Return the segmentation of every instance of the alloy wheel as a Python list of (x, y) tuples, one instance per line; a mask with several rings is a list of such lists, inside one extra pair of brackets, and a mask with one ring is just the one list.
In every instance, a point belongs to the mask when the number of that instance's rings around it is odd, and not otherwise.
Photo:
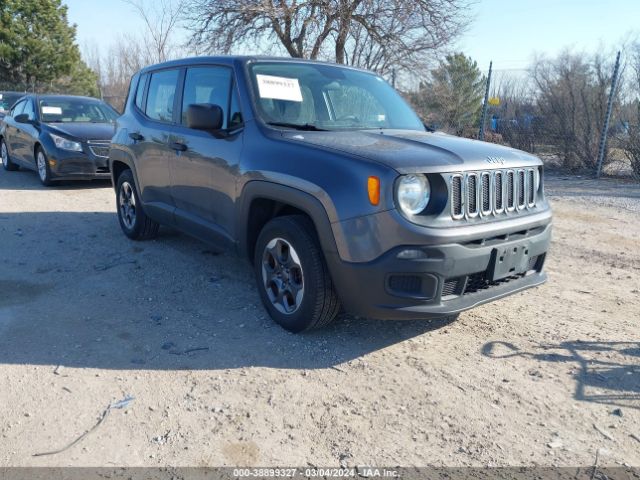
[(5, 142), (3, 140), (0, 144), (1, 144), (0, 153), (2, 159), (2, 163), (5, 168), (8, 166), (8, 153)]
[(133, 229), (136, 219), (136, 203), (135, 196), (132, 185), (128, 182), (124, 181), (121, 186), (118, 198), (119, 210), (120, 216), (124, 224), (127, 229)]
[(304, 277), (300, 259), (295, 249), (287, 240), (278, 237), (273, 239), (266, 245), (262, 258), (262, 277), (264, 287), (273, 306), (280, 312), (284, 314), (292, 314), (300, 307), (304, 294)]
[(42, 151), (38, 151), (37, 158), (37, 167), (39, 176), (41, 180), (41, 181), (45, 182), (47, 179), (47, 172), (46, 159), (43, 152)]

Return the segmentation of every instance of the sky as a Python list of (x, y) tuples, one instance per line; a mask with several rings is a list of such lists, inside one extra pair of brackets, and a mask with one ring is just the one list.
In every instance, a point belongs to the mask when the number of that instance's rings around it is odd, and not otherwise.
[[(640, 0), (479, 0), (471, 9), (473, 21), (470, 27), (457, 43), (456, 48), (475, 59), (483, 71), (487, 71), (489, 62), (493, 61), (494, 70), (514, 70), (525, 69), (536, 53), (552, 56), (569, 47), (577, 51), (613, 50), (626, 35), (640, 35)], [(82, 49), (89, 45), (96, 45), (104, 51), (122, 34), (143, 29), (142, 22), (130, 6), (121, 0), (62, 0), (68, 7), (69, 21), (77, 25), (78, 43)], [(186, 38), (186, 32), (181, 32), (181, 37)]]

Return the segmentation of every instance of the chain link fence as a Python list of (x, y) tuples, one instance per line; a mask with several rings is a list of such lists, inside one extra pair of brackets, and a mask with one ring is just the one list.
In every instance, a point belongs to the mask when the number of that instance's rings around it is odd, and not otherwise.
[[(467, 117), (470, 121), (460, 124), (461, 115), (457, 114), (454, 120), (448, 112), (428, 112), (423, 115), (428, 125), (430, 115), (441, 120), (431, 125), (438, 130), (453, 134), (509, 146), (532, 153), (543, 159), (547, 167), (571, 173), (598, 176), (602, 174), (611, 176), (640, 178), (640, 62), (634, 65), (632, 54), (616, 68), (616, 55), (595, 54), (591, 56), (566, 53), (550, 60), (537, 60), (530, 68), (516, 71), (508, 70), (490, 70), (484, 78), (487, 89), (478, 111)], [(420, 96), (413, 91), (405, 95), (420, 113)], [(452, 84), (457, 85), (460, 92), (465, 91), (463, 79), (452, 78)], [(450, 95), (446, 104), (448, 110), (457, 103), (455, 96)]]

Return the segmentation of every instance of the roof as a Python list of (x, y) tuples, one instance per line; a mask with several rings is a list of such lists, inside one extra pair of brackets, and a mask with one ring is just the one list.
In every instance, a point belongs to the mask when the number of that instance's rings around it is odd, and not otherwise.
[(290, 57), (251, 55), (222, 55), (218, 56), (201, 56), (184, 58), (147, 66), (140, 70), (140, 72), (148, 72), (146, 71), (175, 67), (182, 67), (197, 64), (205, 64), (209, 63), (214, 64), (231, 65), (239, 63), (247, 63), (255, 61), (271, 61), (297, 63), (308, 63), (326, 65), (362, 71), (368, 71), (356, 67), (330, 62)]
[(81, 96), (61, 94), (50, 94), (30, 93), (26, 93), (21, 95), (28, 98), (35, 98), (39, 100), (46, 99), (74, 100), (80, 99), (81, 100), (93, 101), (100, 102), (101, 100), (95, 97)]

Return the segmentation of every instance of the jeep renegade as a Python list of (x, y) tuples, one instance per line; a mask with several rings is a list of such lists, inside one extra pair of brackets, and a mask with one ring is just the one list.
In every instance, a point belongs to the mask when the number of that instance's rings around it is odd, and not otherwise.
[(422, 319), (453, 316), (464, 310), (543, 283), (547, 276), (542, 270), (551, 235), (551, 211), (543, 193), (542, 164), (537, 157), (515, 149), (428, 131), (402, 97), (381, 77), (359, 69), (305, 60), (255, 57), (202, 57), (168, 62), (143, 69), (132, 78), (124, 113), (118, 120), (109, 155), (119, 222), (126, 236), (138, 240), (155, 237), (161, 224), (169, 225), (209, 243), (235, 249), (252, 263), (261, 299), (273, 320), (295, 333), (327, 325), (340, 310), (364, 317), (387, 319)]

